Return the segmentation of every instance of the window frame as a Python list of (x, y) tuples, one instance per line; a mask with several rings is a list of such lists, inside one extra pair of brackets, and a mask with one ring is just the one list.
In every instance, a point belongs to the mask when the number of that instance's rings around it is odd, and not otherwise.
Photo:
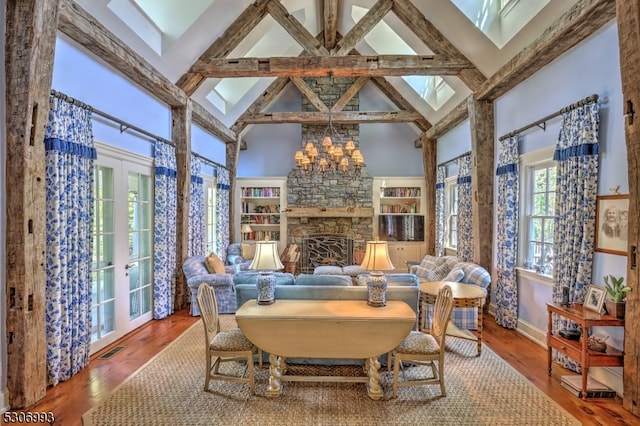
[[(446, 177), (445, 179), (444, 196), (444, 222), (445, 220), (444, 229), (444, 247), (447, 254), (453, 254), (457, 253), (457, 237), (454, 242), (452, 235), (453, 231), (451, 224), (451, 220), (454, 215), (457, 219), (458, 205), (457, 207), (458, 199), (458, 192), (457, 175)], [(457, 234), (457, 220), (456, 222), (456, 236)], [(453, 205), (455, 200), (455, 209)], [(452, 209), (455, 210), (452, 214)], [(454, 195), (454, 189), (455, 191), (455, 198)]]
[[(549, 285), (553, 285), (552, 274), (552, 270), (547, 273), (533, 268), (529, 265), (525, 266), (525, 262), (528, 258), (528, 253), (530, 242), (530, 230), (531, 214), (533, 207), (532, 192), (534, 188), (533, 176), (533, 172), (544, 167), (556, 166), (557, 171), (557, 161), (553, 160), (555, 149), (554, 145), (539, 150), (521, 155), (519, 160), (520, 164), (520, 170), (519, 174), (520, 182), (520, 196), (519, 205), (520, 211), (518, 228), (520, 237), (518, 244), (517, 268), (519, 272), (541, 281), (545, 282)], [(551, 219), (554, 216), (544, 216)]]
[[(217, 178), (209, 175), (204, 175), (203, 178), (204, 203), (205, 219), (203, 224), (204, 228), (204, 233), (207, 252), (215, 251), (216, 237), (216, 196)], [(209, 216), (213, 210), (213, 217)]]

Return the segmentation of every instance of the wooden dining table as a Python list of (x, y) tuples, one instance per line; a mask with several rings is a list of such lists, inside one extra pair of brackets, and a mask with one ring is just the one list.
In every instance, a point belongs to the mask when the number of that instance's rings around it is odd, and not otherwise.
[[(316, 381), (361, 382), (367, 383), (367, 392), (371, 399), (382, 399), (383, 393), (380, 384), (380, 364), (377, 358), (396, 347), (416, 325), (416, 314), (404, 301), (388, 301), (385, 307), (372, 307), (364, 300), (278, 300), (272, 305), (258, 305), (255, 300), (248, 300), (236, 312), (236, 322), (246, 337), (259, 348), (269, 353), (269, 381), (267, 396), (280, 396), (283, 381)], [(367, 375), (360, 377), (330, 376), (298, 376), (284, 374), (287, 358), (365, 359), (364, 369)]]

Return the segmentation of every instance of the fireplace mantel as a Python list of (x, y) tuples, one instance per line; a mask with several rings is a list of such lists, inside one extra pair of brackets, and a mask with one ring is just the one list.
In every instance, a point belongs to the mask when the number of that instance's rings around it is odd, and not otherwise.
[(292, 218), (313, 217), (374, 217), (374, 209), (371, 207), (339, 207), (335, 208), (313, 207), (306, 207), (304, 208), (288, 208), (284, 210), (285, 215)]

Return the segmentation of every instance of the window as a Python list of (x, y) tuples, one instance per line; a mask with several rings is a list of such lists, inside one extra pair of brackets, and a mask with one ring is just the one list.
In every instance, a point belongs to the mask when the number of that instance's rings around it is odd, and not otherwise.
[(204, 185), (206, 218), (205, 223), (205, 238), (207, 250), (208, 252), (215, 251), (216, 233), (216, 178), (209, 176), (205, 176), (203, 184)]
[(552, 276), (553, 267), (554, 220), (556, 193), (556, 162), (552, 160), (553, 149), (546, 149), (527, 155), (522, 155), (521, 160), (521, 176), (522, 188), (520, 221), (521, 221), (520, 265), (527, 269), (532, 269), (539, 273)]
[(445, 248), (457, 249), (457, 224), (458, 202), (458, 195), (457, 176), (453, 176), (445, 179), (445, 206), (444, 210), (445, 214)]

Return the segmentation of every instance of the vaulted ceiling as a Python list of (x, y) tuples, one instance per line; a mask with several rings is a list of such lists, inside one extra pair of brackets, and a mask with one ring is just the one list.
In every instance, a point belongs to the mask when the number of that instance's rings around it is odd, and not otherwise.
[[(231, 131), (239, 134), (254, 123), (326, 121), (326, 115), (333, 106), (320, 104), (302, 78), (306, 76), (356, 76), (353, 93), (366, 84), (372, 83), (397, 107), (392, 117), (386, 111), (367, 114), (370, 121), (405, 121), (423, 131), (441, 119), (543, 32), (577, 0), (233, 0), (74, 0), (106, 28), (199, 104)], [(319, 114), (302, 117), (298, 114), (262, 114), (288, 84), (293, 85), (316, 106)], [(333, 108), (334, 121), (340, 121), (339, 108)]]

